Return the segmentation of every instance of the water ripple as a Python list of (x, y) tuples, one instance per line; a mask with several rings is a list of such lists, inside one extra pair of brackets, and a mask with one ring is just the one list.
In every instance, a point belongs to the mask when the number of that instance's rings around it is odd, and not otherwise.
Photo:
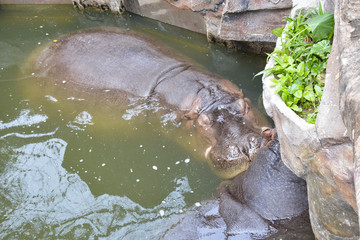
[(14, 120), (7, 123), (2, 123), (4, 122), (0, 120), (0, 130), (7, 129), (12, 127), (25, 126), (29, 126), (43, 122), (44, 122), (49, 118), (45, 115), (38, 114), (30, 115), (31, 111), (27, 109), (23, 109), (25, 110), (22, 110), (19, 116), (19, 117)]
[[(135, 234), (139, 225), (143, 223), (142, 228), (153, 231), (153, 226), (148, 222), (160, 221), (169, 225), (166, 218), (178, 212), (186, 206), (183, 194), (191, 191), (187, 177), (176, 179), (177, 186), (175, 190), (168, 195), (161, 204), (153, 208), (145, 208), (126, 197), (114, 196), (106, 194), (96, 197), (91, 192), (87, 184), (76, 174), (67, 172), (61, 165), (63, 161), (67, 144), (63, 139), (53, 138), (43, 142), (29, 144), (11, 150), (11, 158), (0, 176), (0, 202), (3, 221), (0, 227), (0, 238), (20, 237), (26, 235), (36, 237), (46, 238), (55, 236), (65, 238), (86, 238), (91, 239), (97, 237), (124, 237), (130, 233)], [(9, 151), (4, 145), (0, 152)]]

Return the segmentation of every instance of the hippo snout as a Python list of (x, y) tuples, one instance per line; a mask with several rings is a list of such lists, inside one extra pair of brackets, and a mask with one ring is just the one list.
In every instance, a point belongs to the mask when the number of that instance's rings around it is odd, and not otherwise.
[(244, 147), (242, 147), (234, 145), (228, 145), (222, 152), (218, 152), (216, 147), (212, 149), (209, 153), (209, 158), (213, 163), (216, 168), (221, 169), (227, 169), (233, 167), (237, 167), (241, 165), (244, 172), (247, 168), (248, 168), (251, 161), (248, 150)]
[(218, 144), (213, 147), (209, 147), (206, 152), (206, 155), (213, 165), (214, 168), (220, 171), (232, 172), (233, 177), (234, 176), (248, 169), (258, 150), (260, 148), (264, 145), (264, 139), (260, 135), (256, 134), (249, 134), (242, 137), (236, 143), (232, 144)]

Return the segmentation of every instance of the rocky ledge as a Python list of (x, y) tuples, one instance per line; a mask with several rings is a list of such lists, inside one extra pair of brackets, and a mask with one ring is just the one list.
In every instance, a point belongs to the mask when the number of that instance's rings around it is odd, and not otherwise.
[[(328, 63), (324, 91), (315, 125), (309, 124), (299, 117), (283, 103), (279, 96), (275, 94), (270, 82), (271, 76), (263, 78), (263, 90), (264, 104), (267, 112), (274, 120), (278, 133), (281, 146), (281, 153), (283, 161), (293, 172), (307, 181), (309, 202), (310, 217), (315, 235), (319, 239), (359, 239), (359, 232), (358, 209), (360, 205), (360, 178), (359, 174), (360, 156), (360, 140), (359, 136), (360, 124), (360, 97), (359, 93), (360, 83), (360, 56), (360, 3), (349, 0), (340, 0), (334, 1), (326, 0), (322, 2), (327, 11), (334, 11), (335, 17), (335, 31), (332, 51)], [(311, 6), (307, 1), (308, 7), (316, 7), (318, 3), (314, 1)], [(271, 59), (265, 68), (269, 68), (273, 66)], [(295, 14), (298, 8), (293, 10), (291, 14)]]
[(210, 41), (222, 42), (232, 47), (257, 53), (271, 52), (275, 45), (276, 37), (271, 33), (272, 29), (284, 26), (283, 17), (288, 15), (293, 4), (293, 0), (266, 0), (260, 1), (246, 0), (242, 1), (236, 0), (73, 0), (74, 5), (80, 8), (93, 7), (108, 9), (114, 12), (120, 12), (124, 9), (130, 12), (193, 31), (206, 34)]

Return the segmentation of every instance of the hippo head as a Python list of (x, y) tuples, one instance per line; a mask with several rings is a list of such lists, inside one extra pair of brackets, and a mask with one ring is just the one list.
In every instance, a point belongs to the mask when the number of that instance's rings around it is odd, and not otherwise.
[(223, 178), (231, 178), (246, 170), (250, 166), (250, 162), (254, 159), (258, 149), (262, 147), (266, 142), (266, 140), (261, 133), (261, 129), (256, 129), (246, 116), (247, 112), (238, 109), (234, 109), (233, 105), (238, 103), (233, 103), (228, 105), (221, 105), (199, 114), (196, 120), (196, 126), (205, 140), (206, 144), (205, 156), (211, 166), (217, 175)]

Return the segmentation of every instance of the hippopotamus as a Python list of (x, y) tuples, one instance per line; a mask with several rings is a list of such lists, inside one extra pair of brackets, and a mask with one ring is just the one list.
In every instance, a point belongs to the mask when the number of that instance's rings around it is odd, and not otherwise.
[(83, 31), (64, 36), (43, 48), (31, 57), (30, 70), (34, 76), (66, 84), (68, 89), (77, 89), (93, 93), (97, 91), (110, 91), (115, 92), (120, 100), (131, 97), (140, 97), (149, 102), (158, 101), (176, 113), (181, 122), (195, 129), (200, 135), (205, 147), (202, 152), (212, 168), (221, 169), (221, 177), (231, 178), (247, 169), (259, 149), (267, 143), (270, 137), (268, 124), (263, 115), (252, 106), (250, 100), (245, 97), (241, 89), (230, 81), (215, 74), (210, 73), (148, 37), (129, 30), (121, 30), (113, 28), (103, 28)]
[(276, 133), (274, 133), (274, 139), (259, 150), (248, 170), (241, 173), (232, 180), (224, 181), (218, 188), (215, 199), (204, 201), (199, 205), (178, 216), (172, 217), (176, 219), (177, 224), (165, 229), (164, 232), (159, 234), (164, 239), (300, 239), (309, 240), (315, 238), (312, 231), (309, 217), (306, 181), (298, 177), (287, 168), (281, 159), (280, 146)]

